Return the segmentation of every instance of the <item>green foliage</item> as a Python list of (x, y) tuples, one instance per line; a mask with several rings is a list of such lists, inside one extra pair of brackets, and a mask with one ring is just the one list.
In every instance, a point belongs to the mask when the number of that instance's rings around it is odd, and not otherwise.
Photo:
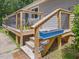
[(33, 0), (0, 0), (0, 27), (2, 23), (2, 18), (9, 14), (10, 14), (19, 9), (33, 2)]
[(72, 12), (76, 15), (74, 16), (79, 16), (79, 4), (75, 6), (74, 7), (74, 11)]
[(74, 6), (74, 11), (73, 12), (75, 15), (75, 17), (73, 21), (73, 26), (72, 30), (75, 35), (75, 47), (77, 50), (78, 52), (79, 50), (79, 5), (75, 5), (77, 6)]
[(73, 46), (67, 46), (63, 49), (62, 50), (63, 59), (75, 59), (76, 57), (75, 58), (75, 53), (76, 53), (72, 47)]
[(2, 27), (0, 27), (0, 32), (2, 32), (3, 34), (4, 31)]

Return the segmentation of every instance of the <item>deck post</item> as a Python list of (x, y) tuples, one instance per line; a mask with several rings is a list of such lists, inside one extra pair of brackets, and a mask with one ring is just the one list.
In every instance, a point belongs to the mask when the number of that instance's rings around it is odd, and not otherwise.
[[(24, 18), (24, 22), (23, 29), (26, 30), (26, 22), (25, 24), (26, 20), (25, 22), (25, 17)], [(25, 16), (25, 15), (24, 13), (23, 16)]]
[(17, 24), (18, 18), (17, 13), (16, 15), (16, 30), (18, 27), (18, 22)]
[(58, 36), (58, 49), (61, 49), (62, 42), (61, 41), (61, 36)]
[(60, 10), (57, 14), (58, 26), (58, 28), (61, 28), (61, 12)]
[(20, 29), (22, 33), (23, 27), (22, 20), (23, 16), (22, 18), (23, 14), (24, 13), (20, 12)]
[(18, 37), (16, 34), (16, 44), (19, 44)]
[(20, 39), (20, 46), (23, 46), (23, 36), (21, 34)]
[(70, 19), (70, 14), (68, 14), (68, 20), (69, 24), (68, 22), (69, 28), (70, 29), (71, 29), (70, 22), (71, 22)]
[(20, 46), (24, 45), (23, 44), (23, 34), (22, 36), (23, 32), (23, 24), (22, 24), (23, 12), (20, 12)]
[(35, 59), (42, 59), (41, 53), (40, 53), (39, 49), (40, 45), (40, 41), (38, 37), (39, 35), (39, 29), (37, 27), (35, 30), (35, 42), (34, 40), (35, 46)]
[[(16, 15), (16, 30), (18, 27), (18, 22), (17, 24), (18, 18), (17, 13)], [(18, 36), (16, 34), (16, 44), (20, 43), (18, 41)]]
[(58, 36), (58, 50), (60, 59), (62, 59), (62, 46), (61, 48), (62, 44), (62, 41), (61, 36), (62, 35)]

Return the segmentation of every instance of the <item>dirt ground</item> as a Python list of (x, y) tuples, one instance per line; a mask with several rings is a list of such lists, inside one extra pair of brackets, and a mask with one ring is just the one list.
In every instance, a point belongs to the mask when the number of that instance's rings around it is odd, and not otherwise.
[(15, 43), (11, 40), (11, 38), (4, 33), (1, 33), (0, 31), (0, 59), (13, 59), (13, 58), (12, 54), (15, 49), (17, 48)]

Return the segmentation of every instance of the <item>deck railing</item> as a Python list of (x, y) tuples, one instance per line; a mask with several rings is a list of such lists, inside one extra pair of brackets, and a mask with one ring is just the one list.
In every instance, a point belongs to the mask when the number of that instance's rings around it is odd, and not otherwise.
[[(48, 15), (40, 20), (32, 26), (30, 27), (34, 29), (35, 35), (35, 45), (36, 49), (40, 46), (40, 42), (39, 33), (40, 30), (38, 29), (49, 20), (52, 20), (49, 18), (51, 18), (55, 15), (57, 15), (58, 24), (58, 28), (61, 28), (61, 17), (62, 15), (61, 14), (63, 13), (68, 15), (68, 18), (69, 22), (68, 20), (69, 26), (70, 29), (70, 16), (72, 13), (73, 12), (60, 8), (58, 9), (56, 9), (56, 10), (52, 12)], [(39, 55), (37, 54), (36, 54), (37, 56)], [(37, 50), (36, 51), (37, 53)]]
[[(16, 24), (16, 29), (18, 29), (18, 19), (19, 21), (19, 28), (21, 32), (24, 30), (25, 25), (23, 25), (22, 21), (23, 23), (23, 14), (26, 13), (36, 14), (40, 16), (41, 16), (41, 19), (40, 17), (39, 21), (37, 21), (34, 25), (29, 28), (30, 29), (34, 29), (34, 33), (35, 41), (34, 40), (35, 46), (35, 53), (38, 57), (38, 55), (41, 56), (40, 52), (39, 54), (39, 49), (38, 49), (40, 45), (40, 41), (39, 38), (40, 40), (39, 35), (39, 28), (49, 20), (52, 20), (49, 18), (51, 18), (56, 15), (58, 22), (58, 28), (61, 28), (61, 23), (62, 25), (61, 21), (61, 17), (62, 15), (61, 14), (63, 13), (68, 15), (68, 18), (69, 22), (68, 20), (69, 27), (70, 29), (70, 16), (72, 13), (73, 12), (60, 8), (58, 9), (56, 9), (56, 10), (52, 12), (48, 15), (42, 18), (42, 13), (43, 15), (43, 13), (40, 12), (28, 11), (23, 10), (19, 12), (15, 13), (16, 19), (15, 18), (16, 23), (15, 26)], [(10, 17), (11, 17), (15, 14), (13, 14), (10, 16), (11, 15), (7, 16), (4, 20), (4, 21), (3, 25), (5, 23), (5, 26), (6, 24), (7, 26), (6, 22), (5, 22), (6, 20), (7, 19)], [(21, 41), (23, 39), (22, 36), (23, 35), (20, 35)], [(19, 16), (18, 17), (18, 15), (19, 15)], [(7, 20), (7, 21), (8, 21), (9, 20)]]
[[(4, 18), (3, 23), (4, 25), (12, 27), (16, 29), (22, 30), (21, 31), (30, 29), (31, 25), (29, 25), (25, 23), (27, 20), (27, 19), (24, 18), (28, 18), (28, 20), (32, 19), (34, 18), (27, 16), (29, 15), (33, 16), (31, 15), (33, 14), (38, 15), (39, 19), (41, 19), (43, 14), (42, 12), (38, 12), (26, 10), (22, 10), (20, 11), (15, 13)], [(13, 17), (13, 16), (16, 16), (14, 17), (15, 19), (11, 20), (13, 19), (9, 19)], [(23, 14), (25, 14), (29, 14), (26, 16)], [(32, 23), (34, 22), (29, 22)], [(16, 23), (13, 23), (14, 22)]]

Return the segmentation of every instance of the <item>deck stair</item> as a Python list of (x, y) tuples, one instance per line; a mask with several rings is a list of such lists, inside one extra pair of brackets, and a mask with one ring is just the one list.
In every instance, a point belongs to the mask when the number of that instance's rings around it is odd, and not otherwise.
[[(46, 45), (51, 46), (52, 42), (54, 41), (54, 39), (52, 39), (52, 37), (56, 36), (56, 35), (60, 35), (63, 34), (63, 30), (60, 30), (60, 29), (59, 30), (55, 30), (55, 31), (49, 31), (49, 32), (41, 32), (39, 37), (40, 37), (40, 46), (39, 46), (39, 51), (42, 53), (42, 52), (44, 52), (46, 49), (45, 48)], [(34, 44), (34, 40), (36, 39), (34, 37), (30, 37), (30, 40), (25, 42), (26, 45), (25, 46), (21, 47), (22, 50), (32, 59), (34, 59), (35, 58), (35, 55), (34, 55), (35, 44)], [(50, 47), (47, 47), (48, 50)], [(45, 35), (46, 35), (46, 36)], [(51, 39), (50, 38), (51, 38)], [(50, 39), (50, 40), (49, 40)], [(50, 43), (51, 43), (51, 44)], [(49, 44), (50, 44), (50, 45)], [(44, 55), (44, 54), (43, 55)]]
[(27, 45), (23, 46), (21, 48), (25, 53), (26, 54), (32, 59), (35, 59), (35, 56), (33, 50)]
[(27, 41), (26, 44), (27, 45), (31, 48), (33, 49), (35, 47), (34, 42), (30, 40), (31, 41)]
[(35, 39), (35, 37), (30, 37), (30, 40), (34, 41)]
[[(21, 47), (22, 51), (26, 52), (24, 53), (27, 54), (31, 59), (35, 59), (34, 50), (35, 47), (34, 42), (33, 40), (30, 40), (25, 42), (26, 45)], [(40, 52), (44, 50), (43, 45), (40, 45), (39, 50)], [(34, 38), (33, 36), (32, 38)]]
[[(64, 9), (62, 9), (60, 8), (49, 14), (49, 15), (47, 15), (46, 17), (40, 20), (39, 22), (36, 23), (35, 25), (32, 26), (32, 29), (34, 29), (34, 37), (30, 37), (30, 40), (25, 43), (27, 45), (21, 47), (22, 50), (32, 59), (40, 59), (41, 56), (42, 56), (42, 52), (44, 52), (43, 55), (47, 53), (49, 49), (52, 45), (57, 36), (58, 39), (59, 48), (61, 44), (60, 44), (61, 42), (60, 42), (61, 41), (61, 38), (60, 38), (62, 34), (64, 34), (64, 29), (61, 28), (61, 24), (60, 24), (61, 22), (59, 22), (59, 26), (58, 26), (59, 28), (56, 29), (53, 29), (53, 30), (52, 29), (48, 31), (40, 31), (40, 29), (39, 29), (43, 23), (44, 24), (45, 22), (48, 21), (50, 18), (57, 14), (56, 13), (58, 14), (57, 18), (58, 18), (58, 20), (61, 20), (61, 11), (62, 13), (68, 13), (68, 14), (71, 14), (71, 12), (66, 10), (65, 12)], [(35, 44), (37, 44), (36, 46)], [(37, 53), (35, 54), (35, 53)], [(36, 40), (35, 40), (36, 39)], [(37, 54), (37, 55), (36, 55)], [(37, 57), (36, 57), (37, 56)]]
[[(40, 43), (41, 45), (45, 45), (49, 43), (47, 42), (50, 40), (44, 40), (40, 39)], [(36, 39), (34, 37), (30, 37), (30, 41), (31, 39), (30, 44), (31, 42), (33, 46), (35, 44), (31, 41), (34, 41)], [(27, 42), (26, 43), (27, 45)]]

